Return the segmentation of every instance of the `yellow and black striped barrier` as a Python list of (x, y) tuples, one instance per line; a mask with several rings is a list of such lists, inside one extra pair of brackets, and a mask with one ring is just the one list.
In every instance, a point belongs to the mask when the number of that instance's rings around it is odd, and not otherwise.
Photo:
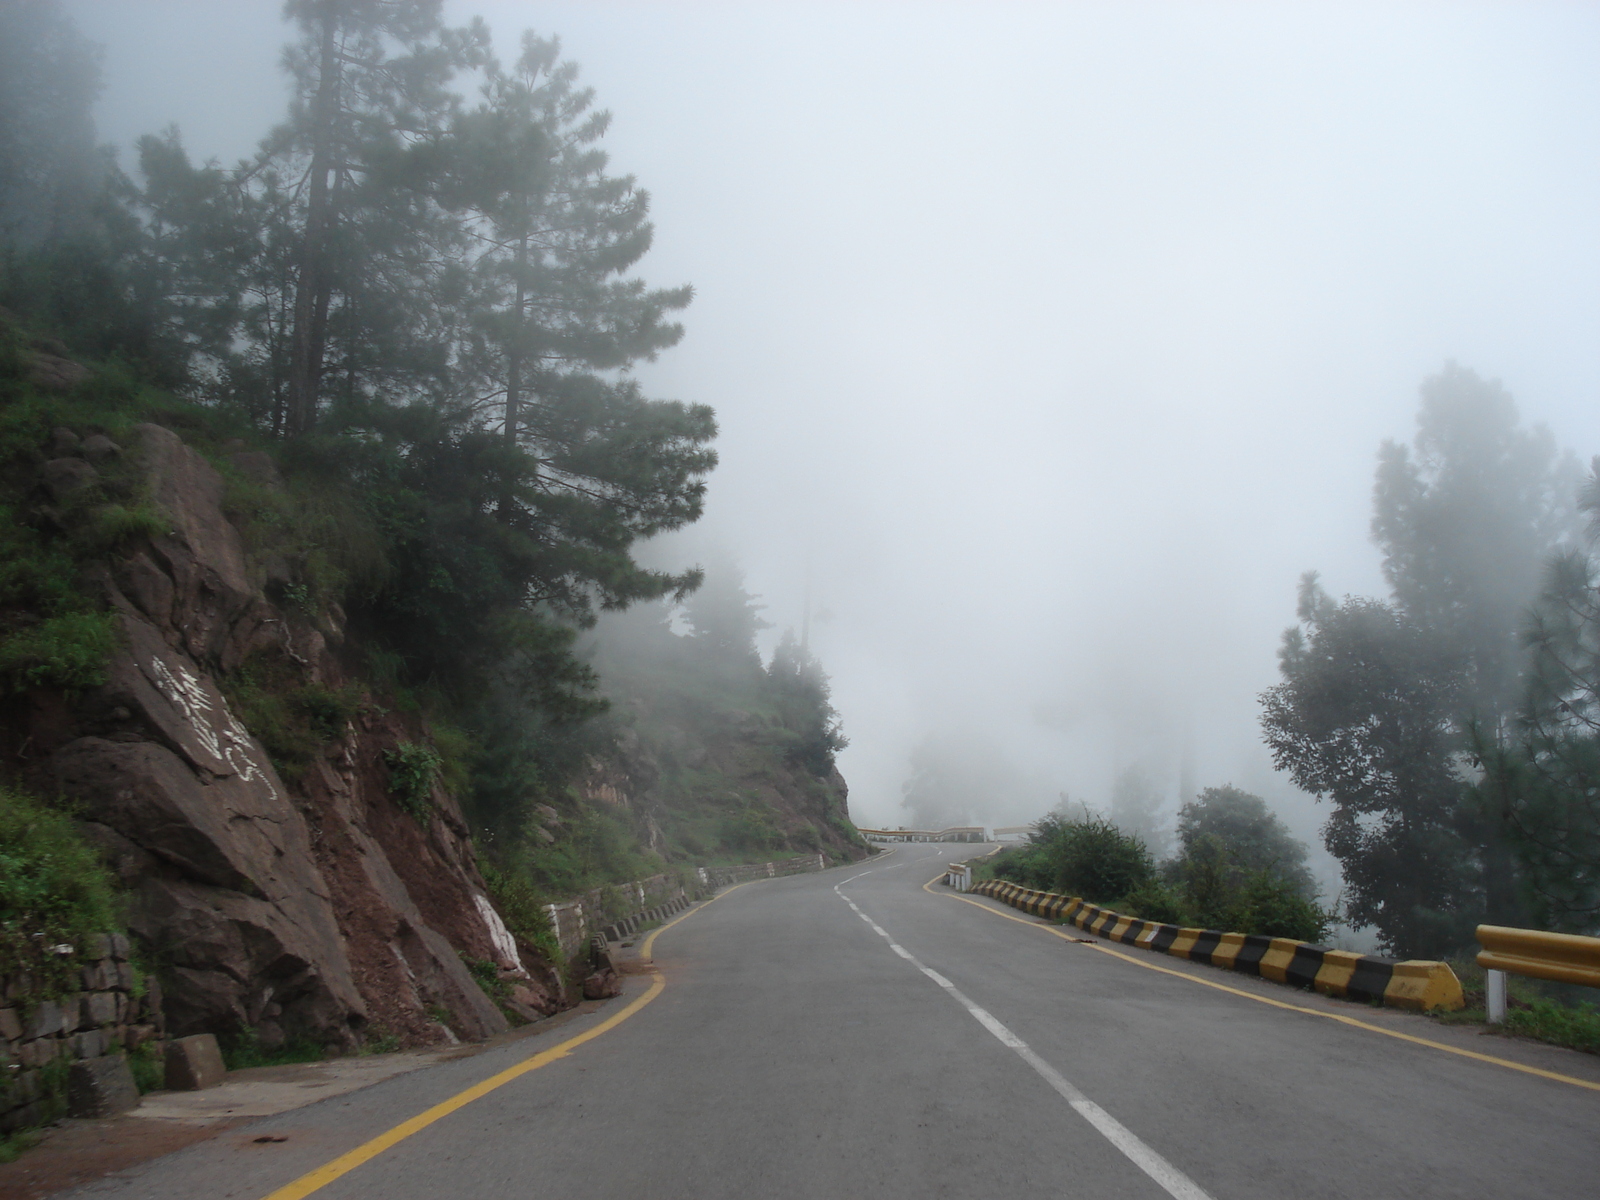
[(1007, 881), (990, 879), (975, 884), (971, 890), (1045, 919), (1066, 921), (1091, 934), (1117, 942), (1321, 992), (1325, 994), (1420, 1011), (1455, 1010), (1465, 1006), (1461, 986), (1448, 964), (1438, 961), (1412, 960), (1402, 961), (1329, 949), (1294, 940), (1184, 927), (1141, 920), (1070, 897), (1035, 890)]

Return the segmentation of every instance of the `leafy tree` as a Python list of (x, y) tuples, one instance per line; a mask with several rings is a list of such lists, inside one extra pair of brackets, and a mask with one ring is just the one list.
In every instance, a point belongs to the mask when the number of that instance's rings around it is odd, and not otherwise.
[(1183, 805), (1178, 812), (1177, 831), (1184, 855), (1193, 852), (1202, 838), (1216, 837), (1233, 871), (1242, 876), (1268, 871), (1276, 874), (1307, 899), (1316, 896), (1317, 886), (1306, 864), (1307, 848), (1287, 828), (1262, 798), (1230, 785), (1203, 789), (1196, 799)]
[(1164, 798), (1143, 766), (1134, 763), (1118, 774), (1112, 785), (1110, 808), (1111, 819), (1126, 833), (1140, 838), (1154, 855), (1164, 854), (1170, 837), (1169, 830), (1165, 827), (1160, 810)]
[[(1513, 847), (1523, 871), (1523, 881), (1533, 918), (1543, 926), (1588, 933), (1600, 928), (1600, 567), (1592, 553), (1574, 550), (1556, 556), (1549, 565), (1545, 587), (1526, 632), (1533, 657), (1517, 743), (1486, 762), (1479, 789), (1492, 790), (1510, 814)], [(1598, 459), (1582, 495), (1581, 508), (1592, 516), (1591, 537), (1600, 534), (1600, 463)]]
[[(1570, 455), (1560, 455), (1547, 429), (1521, 427), (1514, 399), (1498, 384), (1453, 364), (1424, 383), (1414, 449), (1386, 441), (1381, 449), (1374, 495), (1373, 538), (1384, 553), (1383, 568), (1401, 612), (1451, 652), (1459, 689), (1454, 723), (1479, 758), (1493, 760), (1512, 738), (1527, 657), (1519, 638), (1525, 614), (1538, 595), (1543, 567), (1550, 555), (1570, 545), (1576, 533), (1577, 467)], [(1463, 794), (1464, 831), (1475, 846), (1480, 866), (1484, 909), (1491, 919), (1514, 924), (1523, 919), (1512, 858), (1512, 815), (1499, 788), (1481, 788)]]
[(1449, 652), (1392, 606), (1358, 597), (1336, 605), (1320, 588), (1313, 572), (1302, 580), (1299, 613), (1302, 625), (1287, 632), (1279, 655), (1283, 682), (1263, 693), (1263, 730), (1275, 764), (1307, 792), (1331, 799), (1334, 809), (1324, 829), (1325, 844), (1343, 866), (1350, 920), (1375, 927), (1385, 947), (1408, 958), (1461, 944), (1470, 931), (1470, 845), (1459, 830), (1462, 786), (1456, 767), (1459, 677)]
[(0, 5), (0, 244), (14, 250), (36, 249), (41, 243), (78, 237), (93, 220), (94, 204), (111, 176), (109, 157), (97, 146), (91, 111), (100, 89), (100, 53), (79, 32), (55, 0)]
[(1276, 762), (1303, 788), (1334, 802), (1324, 839), (1345, 870), (1352, 920), (1376, 924), (1386, 945), (1406, 954), (1438, 952), (1461, 944), (1481, 916), (1513, 924), (1522, 917), (1513, 860), (1513, 817), (1502, 788), (1473, 787), (1465, 776), (1472, 760), (1495, 763), (1509, 745), (1527, 658), (1517, 643), (1523, 613), (1536, 596), (1541, 560), (1571, 537), (1573, 469), (1544, 430), (1521, 428), (1514, 402), (1500, 386), (1453, 365), (1423, 384), (1417, 436), (1411, 448), (1387, 442), (1380, 450), (1372, 527), (1394, 602), (1348, 599), (1337, 606), (1317, 589), (1314, 573), (1301, 583), (1300, 627), (1287, 632), (1279, 660), (1284, 682), (1264, 694), (1264, 730)]

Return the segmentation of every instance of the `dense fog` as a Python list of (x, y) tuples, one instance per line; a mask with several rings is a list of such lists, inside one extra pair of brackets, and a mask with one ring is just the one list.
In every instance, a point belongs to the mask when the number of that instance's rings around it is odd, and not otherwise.
[[(1168, 837), (1179, 801), (1228, 782), (1265, 796), (1303, 839), (1330, 894), (1338, 876), (1317, 835), (1326, 812), (1274, 771), (1261, 734), (1259, 693), (1277, 682), (1279, 635), (1295, 621), (1299, 576), (1316, 569), (1329, 596), (1388, 594), (1370, 528), (1379, 444), (1414, 439), (1421, 383), (1453, 362), (1503, 384), (1522, 414), (1585, 464), (1600, 446), (1600, 11), (1580, 5), (891, 5), (533, 4), (475, 0), (446, 6), (454, 21), (481, 13), (507, 48), (525, 26), (556, 35), (615, 119), (605, 143), (615, 167), (650, 189), (657, 241), (641, 270), (654, 286), (694, 285), (685, 341), (640, 373), (652, 394), (714, 405), (721, 430), (705, 519), (646, 548), (652, 564), (739, 569), (765, 607), (764, 646), (805, 625), (851, 743), (839, 757), (858, 824), (1030, 823), (1066, 795)], [(74, 0), (65, 9), (106, 51), (98, 133), (121, 149), (175, 121), (195, 157), (243, 158), (284, 106), (277, 47), (291, 37), (274, 0), (199, 3)]]

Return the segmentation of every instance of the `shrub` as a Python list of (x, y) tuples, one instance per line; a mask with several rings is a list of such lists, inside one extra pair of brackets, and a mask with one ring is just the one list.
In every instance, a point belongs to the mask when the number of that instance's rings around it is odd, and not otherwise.
[(1032, 876), (1032, 886), (1085, 899), (1097, 903), (1109, 903), (1131, 893), (1154, 878), (1154, 864), (1142, 839), (1125, 833), (1109, 820), (1092, 814), (1076, 819), (1051, 813), (1036, 824), (1027, 852), (1018, 856), (1014, 863)]
[(117, 646), (120, 631), (114, 613), (77, 612), (51, 617), (11, 633), (0, 640), (0, 677), (11, 691), (20, 692), (47, 686), (79, 692), (102, 684), (106, 681), (106, 663)]
[(418, 821), (424, 821), (432, 811), (432, 794), (443, 760), (433, 747), (425, 743), (400, 742), (394, 749), (385, 752), (384, 757), (390, 771), (390, 790), (400, 807)]
[(1175, 889), (1155, 878), (1151, 878), (1130, 893), (1116, 905), (1117, 909), (1127, 915), (1154, 922), (1187, 926), (1192, 921), (1183, 896)]
[(43, 996), (74, 991), (85, 942), (97, 934), (113, 932), (118, 928), (118, 905), (111, 878), (94, 851), (79, 837), (69, 816), (0, 786), (0, 975), (31, 974)]
[(1223, 925), (1228, 930), (1255, 935), (1286, 938), (1308, 942), (1320, 942), (1326, 935), (1330, 914), (1304, 896), (1298, 882), (1270, 870), (1262, 870), (1251, 877), (1227, 911)]
[(323, 746), (344, 736), (345, 727), (360, 709), (361, 691), (354, 685), (335, 690), (317, 683), (301, 684), (301, 670), (282, 654), (256, 654), (231, 675), (220, 681), (231, 711), (263, 745), (277, 770), (288, 779), (298, 779)]

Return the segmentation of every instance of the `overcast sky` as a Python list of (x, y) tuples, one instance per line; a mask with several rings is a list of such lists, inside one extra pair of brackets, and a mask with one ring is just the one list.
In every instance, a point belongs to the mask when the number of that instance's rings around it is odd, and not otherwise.
[[(1293, 617), (1296, 577), (1316, 567), (1334, 594), (1382, 591), (1367, 525), (1377, 443), (1412, 434), (1418, 382), (1452, 358), (1506, 383), (1524, 411), (1586, 460), (1600, 450), (1600, 13), (1593, 4), (1098, 4), (448, 4), (453, 19), (484, 14), (508, 58), (523, 27), (557, 33), (615, 118), (612, 163), (651, 190), (659, 235), (641, 274), (656, 285), (695, 284), (686, 341), (642, 374), (655, 394), (714, 404), (723, 428), (706, 520), (663, 552), (681, 561), (735, 554), (778, 624), (799, 624), (808, 561), (818, 619), (812, 631), (853, 744), (841, 757), (857, 822), (898, 824), (909, 750), (924, 737), (998, 748), (1032, 789), (984, 811), (991, 824), (1030, 821), (1063, 790), (1103, 803), (1114, 771), (1143, 758), (1175, 794), (1186, 741), (1198, 786), (1232, 781), (1273, 795), (1302, 836), (1314, 837), (1319, 813), (1272, 773), (1258, 735), (1256, 694), (1276, 680), (1276, 642)], [(277, 3), (68, 0), (83, 31), (107, 46), (101, 136), (121, 145), (175, 121), (196, 156), (244, 156), (283, 109)]]

